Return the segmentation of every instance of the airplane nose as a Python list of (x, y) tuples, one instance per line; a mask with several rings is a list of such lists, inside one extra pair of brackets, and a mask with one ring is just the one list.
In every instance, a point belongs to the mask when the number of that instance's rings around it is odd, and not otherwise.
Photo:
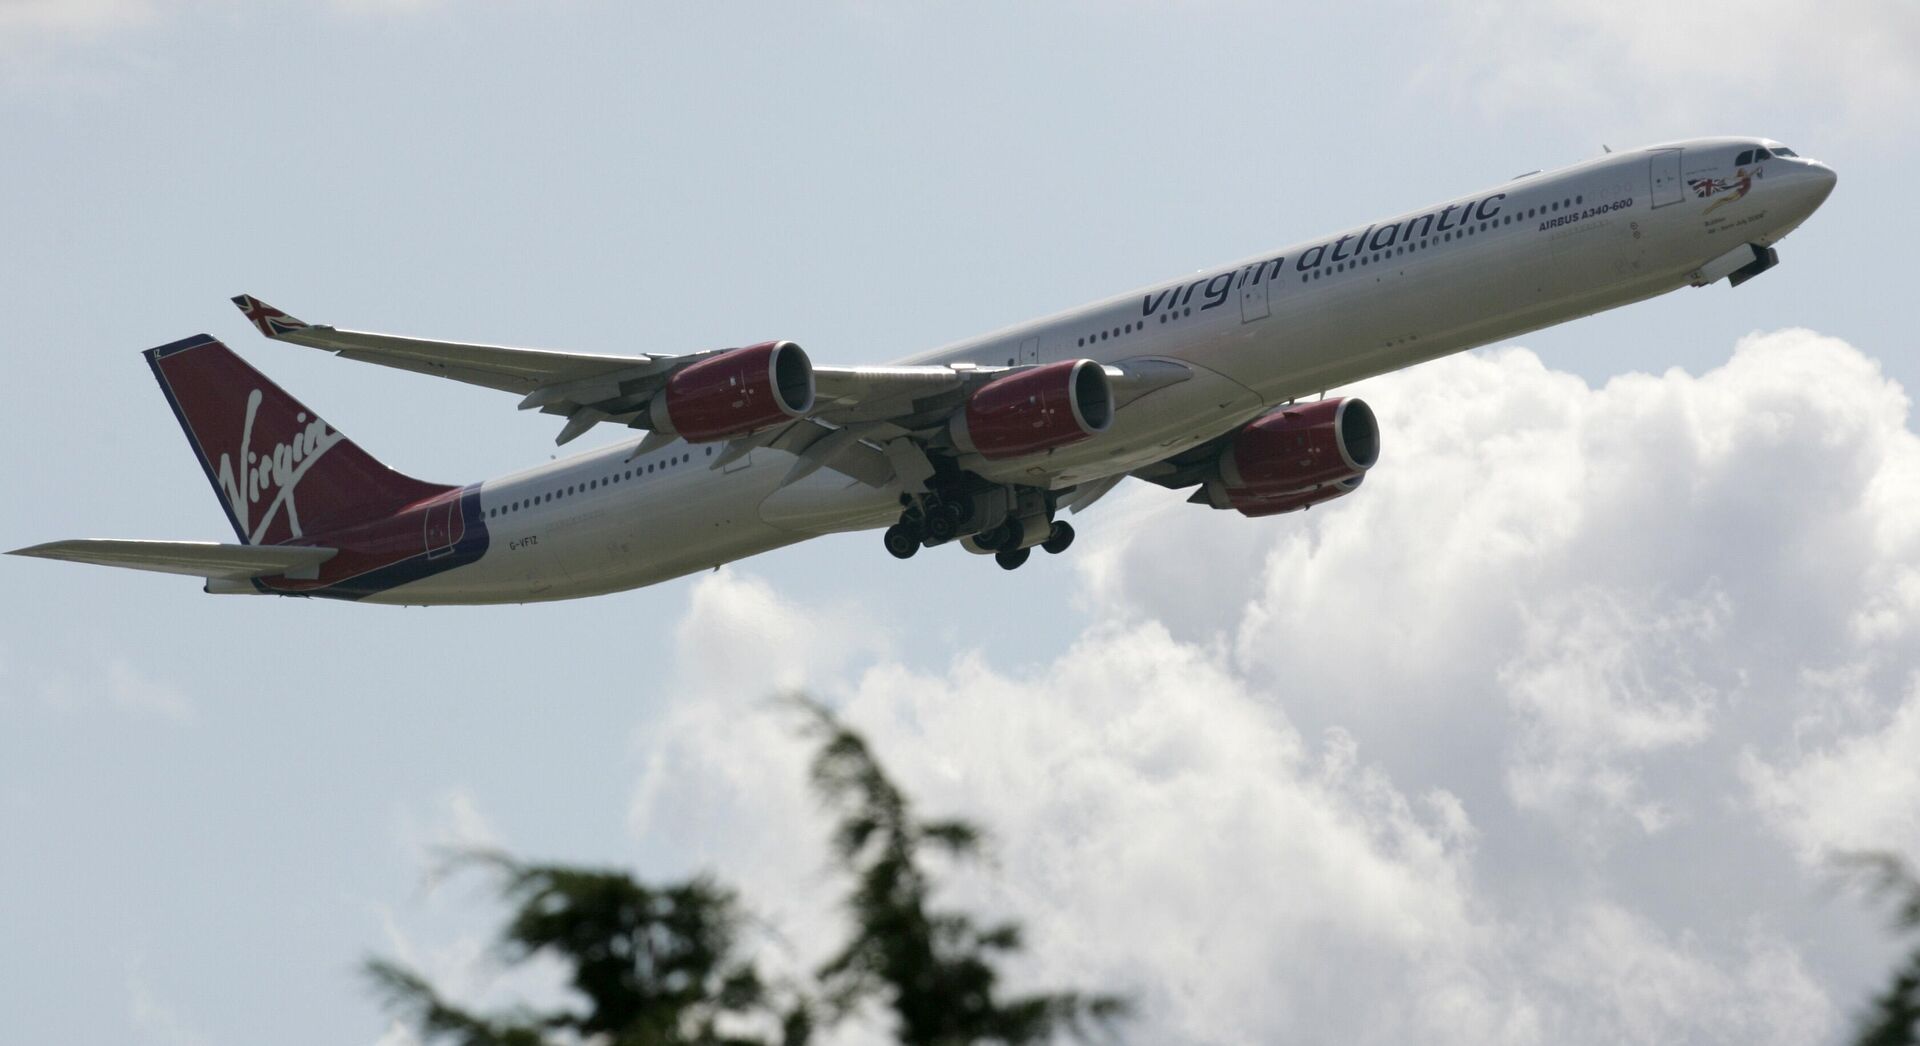
[(1812, 162), (1809, 166), (1809, 183), (1813, 191), (1809, 210), (1816, 209), (1825, 202), (1837, 183), (1837, 174), (1827, 165)]

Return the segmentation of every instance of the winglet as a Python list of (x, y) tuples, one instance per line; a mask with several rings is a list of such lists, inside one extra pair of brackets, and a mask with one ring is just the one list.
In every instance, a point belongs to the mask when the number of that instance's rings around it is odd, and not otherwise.
[(260, 332), (270, 338), (274, 338), (303, 329), (309, 325), (249, 295), (242, 294), (231, 299), (234, 303)]

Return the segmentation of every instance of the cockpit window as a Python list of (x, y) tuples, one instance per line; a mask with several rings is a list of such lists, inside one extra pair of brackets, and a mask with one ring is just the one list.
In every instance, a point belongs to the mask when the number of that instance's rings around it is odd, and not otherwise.
[(1752, 162), (1754, 154), (1752, 150), (1744, 150), (1736, 158), (1736, 166), (1744, 166)]
[(1762, 147), (1755, 150), (1755, 157), (1756, 162), (1770, 157), (1772, 154), (1766, 147)]
[(1790, 149), (1785, 147), (1777, 147), (1772, 150), (1774, 156), (1789, 157), (1797, 157), (1797, 153)]

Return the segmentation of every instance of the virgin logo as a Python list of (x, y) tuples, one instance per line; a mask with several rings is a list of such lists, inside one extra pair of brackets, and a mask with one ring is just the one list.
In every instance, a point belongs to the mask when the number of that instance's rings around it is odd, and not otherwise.
[[(256, 416), (264, 395), (256, 388), (248, 398), (241, 442), (237, 476), (232, 457), (222, 452), (218, 467), (218, 481), (250, 544), (260, 542), (283, 507), (292, 537), (303, 536), (294, 495), (300, 480), (325, 452), (344, 439), (318, 418), (310, 419), (304, 411), (296, 414), (296, 422), (304, 425), (288, 443), (277, 443), (262, 453), (253, 451), (251, 439)], [(270, 497), (264, 507), (259, 506), (263, 497)]]

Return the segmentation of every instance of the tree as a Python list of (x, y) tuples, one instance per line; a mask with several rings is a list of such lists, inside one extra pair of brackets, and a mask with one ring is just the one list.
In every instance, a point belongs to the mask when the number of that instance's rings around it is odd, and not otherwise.
[(775, 1024), (781, 1029), (777, 1042), (797, 1046), (810, 1038), (812, 1021), (805, 1000), (783, 1006), (774, 1003), (753, 964), (737, 955), (739, 919), (737, 900), (729, 890), (705, 878), (652, 888), (621, 871), (524, 864), (496, 852), (466, 854), (466, 861), (491, 866), (502, 878), (502, 897), (515, 907), (501, 938), (511, 961), (524, 961), (543, 950), (563, 960), (571, 968), (571, 985), (587, 1002), (586, 1012), (518, 1013), (501, 1016), (474, 1015), (446, 1001), (420, 975), (386, 960), (370, 960), (365, 969), (394, 1008), (408, 1014), (428, 1041), (446, 1041), (463, 1046), (543, 1046), (555, 1032), (616, 1046), (649, 1046), (678, 1043), (746, 1046), (768, 1041), (740, 1031), (723, 1032), (724, 1024)]
[(546, 954), (563, 961), (585, 1009), (481, 1015), (451, 1004), (421, 975), (389, 960), (370, 959), (365, 970), (385, 999), (430, 1041), (463, 1046), (544, 1046), (561, 1041), (610, 1046), (804, 1046), (820, 1026), (844, 1020), (865, 1002), (876, 1000), (893, 1010), (899, 1041), (920, 1046), (977, 1043), (1031, 1044), (1108, 1029), (1128, 1012), (1119, 997), (1068, 992), (1004, 997), (996, 963), (1021, 948), (1020, 928), (1010, 921), (981, 926), (968, 914), (931, 908), (932, 880), (922, 857), (928, 847), (962, 859), (978, 853), (980, 830), (960, 820), (919, 820), (863, 740), (820, 703), (795, 697), (806, 718), (804, 732), (820, 741), (811, 769), (812, 786), (837, 819), (831, 841), (838, 864), (854, 880), (843, 906), (852, 923), (848, 940), (818, 972), (818, 984), (770, 986), (740, 946), (741, 909), (733, 892), (709, 878), (652, 887), (621, 871), (527, 864), (496, 852), (466, 853), (462, 861), (493, 869), (512, 912), (500, 940), (511, 962)]
[(837, 858), (856, 883), (844, 903), (855, 927), (851, 940), (819, 972), (835, 1014), (843, 1014), (864, 999), (881, 995), (897, 1016), (899, 1041), (917, 1046), (986, 1042), (1019, 1044), (1049, 1041), (1062, 1030), (1083, 1038), (1095, 1028), (1108, 1028), (1128, 1011), (1124, 1001), (1114, 996), (1064, 992), (998, 998), (996, 958), (1021, 948), (1019, 927), (1008, 921), (981, 928), (969, 915), (930, 908), (930, 881), (921, 856), (927, 846), (963, 859), (978, 853), (980, 831), (960, 820), (915, 820), (907, 799), (891, 781), (865, 742), (817, 701), (794, 699), (810, 716), (810, 732), (821, 740), (810, 771), (815, 790), (839, 818), (831, 840)]
[[(1869, 1010), (1862, 1018), (1855, 1042), (1860, 1046), (1906, 1046), (1920, 1042), (1920, 946), (1915, 949), (1895, 971), (1888, 987), (1873, 999)], [(1895, 898), (1894, 928), (1902, 932), (1920, 931), (1920, 881), (1898, 855), (1882, 852), (1861, 852), (1842, 855), (1837, 859), (1842, 868), (1865, 880), (1873, 896)]]

